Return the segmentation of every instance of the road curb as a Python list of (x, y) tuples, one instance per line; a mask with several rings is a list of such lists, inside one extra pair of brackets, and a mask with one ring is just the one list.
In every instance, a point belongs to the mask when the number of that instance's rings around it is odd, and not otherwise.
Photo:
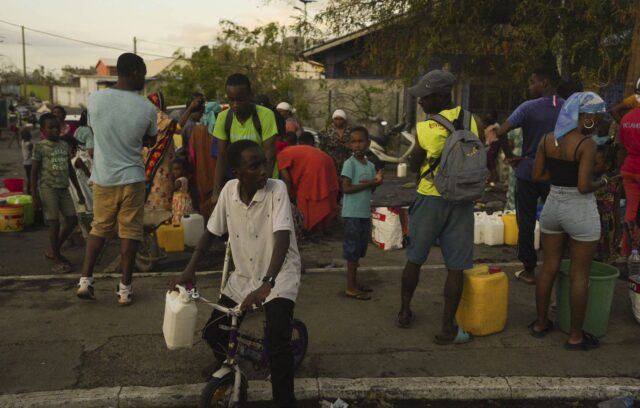
[[(0, 282), (15, 281), (32, 281), (55, 280), (78, 280), (80, 275), (77, 273), (69, 274), (54, 274), (32, 275), (20, 275), (0, 276)], [(391, 265), (389, 266), (360, 267), (357, 272), (392, 272), (396, 273), (403, 270), (404, 265)], [(134, 278), (164, 277), (168, 277), (177, 275), (182, 272), (175, 272), (168, 271), (166, 272), (134, 272)], [(312, 274), (332, 272), (346, 272), (346, 267), (334, 267), (330, 268), (310, 268), (305, 270), (305, 274)], [(94, 274), (94, 279), (115, 278), (120, 278), (122, 274), (116, 273), (98, 273)], [(513, 267), (523, 265), (519, 262), (496, 262), (490, 264), (503, 267)], [(197, 276), (207, 276), (218, 275), (222, 273), (219, 269), (214, 271), (199, 271)], [(424, 265), (421, 269), (432, 270), (446, 268), (444, 264), (435, 264), (431, 265)]]
[[(640, 379), (624, 377), (567, 378), (559, 377), (455, 377), (362, 378), (355, 379), (333, 378), (308, 378), (296, 379), (295, 392), (298, 400), (333, 399), (340, 398), (349, 400), (380, 397), (392, 400), (506, 400), (510, 399), (527, 400), (604, 400), (622, 395), (640, 396)], [(138, 386), (50, 391), (19, 394), (0, 395), (0, 406), (8, 408), (55, 408), (60, 407), (77, 408), (89, 406), (99, 408), (171, 408), (196, 406), (200, 392), (205, 387), (203, 383), (154, 387), (142, 387)], [(271, 397), (271, 384), (266, 381), (249, 381), (249, 400), (256, 402), (268, 401)]]

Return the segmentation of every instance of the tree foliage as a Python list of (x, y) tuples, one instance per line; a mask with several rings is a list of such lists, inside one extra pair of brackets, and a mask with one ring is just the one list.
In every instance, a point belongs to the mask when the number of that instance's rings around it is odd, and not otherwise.
[(565, 79), (580, 79), (584, 82), (600, 85), (624, 77), (630, 54), (631, 31), (634, 21), (633, 0), (446, 0), (329, 0), (326, 8), (317, 16), (318, 22), (326, 25), (333, 33), (344, 34), (372, 25), (376, 26), (371, 41), (367, 41), (365, 55), (360, 64), (376, 64), (381, 73), (410, 80), (426, 70), (434, 57), (442, 58), (469, 73), (493, 73), (497, 76), (521, 80), (533, 67), (542, 63), (557, 63)]
[(255, 94), (266, 94), (273, 101), (284, 99), (292, 100), (295, 96), (295, 80), (291, 65), (296, 59), (293, 35), (295, 31), (288, 27), (272, 23), (252, 29), (247, 28), (230, 21), (220, 21), (221, 33), (213, 45), (204, 45), (192, 55), (187, 66), (175, 68), (163, 76), (160, 86), (165, 92), (169, 104), (183, 104), (193, 91), (201, 91), (210, 99), (224, 100), (224, 84), (227, 76), (233, 73), (240, 72), (249, 76)]

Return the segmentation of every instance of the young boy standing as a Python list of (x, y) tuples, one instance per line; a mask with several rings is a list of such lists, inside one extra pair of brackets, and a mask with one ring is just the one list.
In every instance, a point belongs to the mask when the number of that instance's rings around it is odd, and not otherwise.
[(352, 156), (346, 160), (341, 171), (343, 196), (342, 209), (342, 215), (344, 226), (344, 240), (343, 245), (344, 257), (347, 261), (347, 287), (345, 292), (346, 296), (358, 300), (370, 300), (371, 296), (366, 292), (371, 292), (370, 288), (358, 285), (356, 275), (359, 259), (365, 257), (371, 231), (371, 207), (370, 203), (373, 190), (383, 182), (383, 174), (381, 169), (376, 173), (374, 165), (366, 159), (365, 154), (370, 144), (368, 130), (363, 127), (356, 127), (351, 130), (349, 142), (349, 146), (352, 152)]
[[(78, 183), (75, 172), (70, 163), (71, 152), (70, 147), (65, 141), (60, 139), (60, 124), (57, 118), (51, 114), (47, 113), (40, 117), (40, 124), (43, 140), (36, 143), (33, 150), (31, 180), (35, 208), (42, 206), (45, 220), (49, 227), (49, 233), (50, 249), (45, 253), (45, 257), (56, 262), (52, 272), (62, 273), (71, 272), (70, 262), (60, 254), (60, 248), (78, 223), (73, 202), (68, 189), (70, 179), (78, 194), (79, 203), (84, 204), (84, 198)], [(60, 229), (60, 214), (65, 217), (64, 228)]]
[[(247, 310), (253, 305), (264, 306), (266, 317), (266, 341), (269, 345), (269, 353), (273, 399), (277, 407), (295, 407), (294, 388), (294, 368), (291, 341), (293, 312), (300, 282), (300, 258), (296, 241), (290, 203), (286, 185), (281, 180), (268, 179), (267, 159), (263, 150), (257, 143), (249, 140), (241, 140), (230, 145), (226, 153), (228, 162), (235, 179), (227, 182), (221, 191), (217, 204), (208, 222), (207, 226), (188, 265), (180, 277), (171, 284), (196, 283), (196, 265), (209, 249), (215, 238), (228, 234), (234, 263), (236, 270), (231, 274), (218, 303), (228, 308), (241, 304), (241, 310)], [(219, 363), (224, 361), (229, 332), (220, 328), (219, 324), (229, 324), (220, 311), (214, 310), (203, 330), (203, 337), (212, 349)], [(216, 372), (212, 366), (210, 373)]]

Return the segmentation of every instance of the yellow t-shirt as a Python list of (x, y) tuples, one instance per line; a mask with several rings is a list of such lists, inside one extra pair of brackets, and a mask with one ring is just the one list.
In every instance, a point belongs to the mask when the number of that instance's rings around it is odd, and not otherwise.
[(626, 108), (631, 109), (632, 109), (636, 108), (640, 106), (640, 104), (637, 99), (635, 94), (629, 96), (623, 100), (623, 104)]
[[(449, 131), (433, 120), (429, 120), (417, 123), (416, 128), (418, 142), (421, 148), (427, 152), (426, 159), (420, 169), (420, 175), (424, 174), (424, 172), (428, 170), (431, 163), (440, 156), (444, 148), (446, 140), (449, 135)], [(428, 196), (441, 196), (432, 182), (432, 175), (426, 177), (422, 177), (418, 185), (417, 193)], [(455, 108), (438, 112), (448, 120), (453, 121), (459, 116), (461, 108), (456, 106)], [(472, 116), (471, 125), (471, 130), (477, 137), (478, 133), (477, 123)], [(437, 167), (434, 174), (438, 172)]]

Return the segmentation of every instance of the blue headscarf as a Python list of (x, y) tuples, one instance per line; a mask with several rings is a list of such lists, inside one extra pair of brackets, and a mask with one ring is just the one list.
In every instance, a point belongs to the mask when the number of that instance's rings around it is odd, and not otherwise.
[(204, 113), (202, 119), (202, 123), (207, 127), (209, 134), (213, 134), (213, 132), (216, 120), (216, 116), (222, 109), (221, 105), (215, 101), (211, 101), (206, 103)]
[(580, 113), (604, 113), (606, 110), (605, 102), (600, 96), (593, 92), (578, 92), (571, 95), (565, 102), (562, 107), (555, 126), (554, 133), (556, 140), (559, 140), (572, 130), (578, 128), (578, 118)]

